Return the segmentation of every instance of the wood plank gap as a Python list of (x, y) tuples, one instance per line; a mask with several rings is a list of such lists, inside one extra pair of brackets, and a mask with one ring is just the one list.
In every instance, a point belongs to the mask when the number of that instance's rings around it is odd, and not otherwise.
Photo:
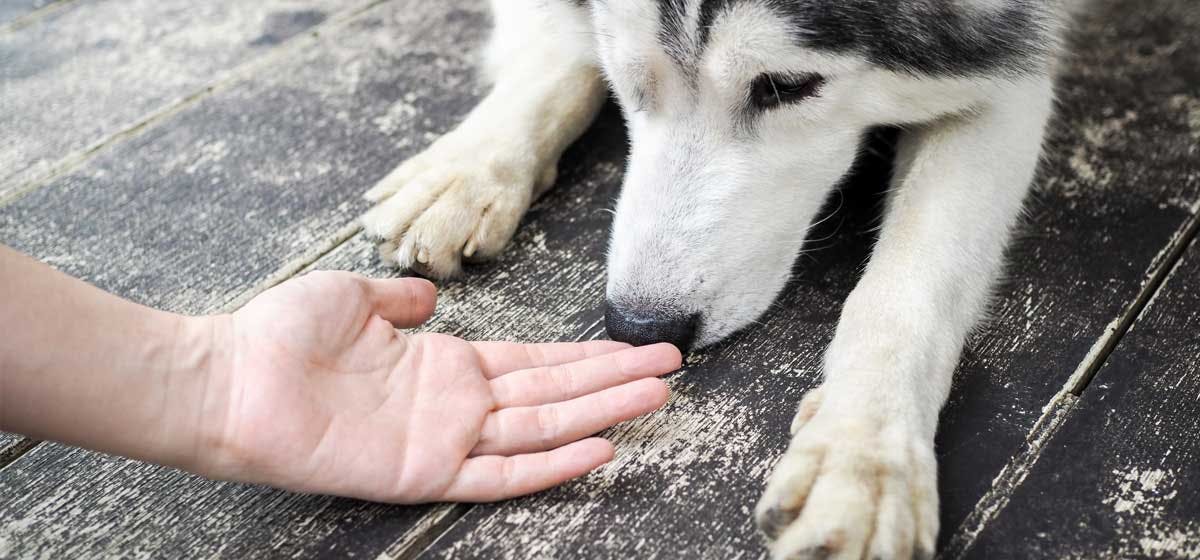
[(1042, 451), (1076, 407), (1082, 394), (1137, 320), (1153, 300), (1182, 259), (1187, 249), (1200, 233), (1200, 200), (1191, 209), (1192, 215), (1177, 231), (1150, 264), (1146, 276), (1146, 280), (1134, 301), (1108, 326), (1058, 394), (1049, 402), (1028, 436), (1022, 450), (1009, 461), (993, 481), (991, 487), (959, 527), (938, 556), (942, 560), (959, 560), (965, 557), (977, 538), (991, 521), (1005, 508), (1014, 492), (1024, 481), (1041, 455)]
[[(197, 91), (146, 115), (129, 126), (61, 158), (43, 174), (0, 195), (0, 209), (72, 172), (88, 161), (96, 154), (138, 136), (143, 132), (193, 106), (216, 93), (244, 80), (268, 65), (317, 40), (321, 34), (345, 25), (375, 7), (394, 0), (370, 0), (357, 8), (338, 14), (298, 35), (284, 41), (263, 56), (235, 67), (224, 77), (202, 87)], [(4, 192), (6, 188), (0, 187), (0, 192)]]
[(18, 443), (7, 449), (0, 451), (0, 470), (12, 463), (39, 445), (42, 441), (24, 437)]
[(937, 557), (940, 560), (960, 560), (965, 557), (978, 536), (987, 526), (1007, 505), (1014, 491), (1023, 483), (1047, 444), (1071, 415), (1079, 401), (1079, 397), (1069, 392), (1055, 399), (1047, 411), (1037, 422), (1027, 438), (1024, 446), (993, 480), (991, 488), (979, 501), (974, 509), (963, 522)]
[(1161, 289), (1172, 272), (1181, 261), (1188, 247), (1200, 232), (1200, 201), (1192, 207), (1192, 216), (1169, 242), (1151, 264), (1147, 280), (1139, 294), (1124, 312), (1113, 322), (1086, 357), (1074, 375), (1070, 378), (1068, 392), (1076, 396), (1081, 396), (1110, 357), (1118, 345)]
[(0, 27), (0, 34), (5, 33), (13, 32), (29, 26), (38, 21), (61, 11), (79, 0), (53, 0), (53, 1), (24, 15), (17, 18)]
[(433, 511), (423, 517), (418, 523), (408, 530), (394, 543), (378, 556), (376, 560), (411, 560), (417, 557), (451, 528), (475, 506), (471, 504), (452, 503), (439, 506)]

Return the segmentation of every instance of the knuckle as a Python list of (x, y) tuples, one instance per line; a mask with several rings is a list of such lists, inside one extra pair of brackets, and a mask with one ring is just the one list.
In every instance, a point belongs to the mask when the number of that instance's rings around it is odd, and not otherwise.
[(544, 447), (550, 447), (556, 442), (560, 429), (559, 420), (559, 416), (557, 408), (553, 406), (543, 406), (538, 409), (536, 416), (537, 426), (538, 442)]
[(578, 385), (574, 375), (566, 368), (556, 367), (547, 371), (548, 381), (552, 383), (561, 398), (568, 399), (577, 395)]
[(517, 486), (516, 475), (516, 460), (510, 457), (506, 457), (501, 460), (499, 493), (499, 497), (513, 495)]

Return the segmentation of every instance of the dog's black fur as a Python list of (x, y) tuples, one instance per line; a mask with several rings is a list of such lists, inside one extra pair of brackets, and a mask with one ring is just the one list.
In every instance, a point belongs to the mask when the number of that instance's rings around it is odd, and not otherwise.
[[(703, 51), (708, 41), (709, 31), (724, 11), (739, 3), (753, 1), (770, 8), (792, 23), (795, 41), (804, 47), (835, 53), (854, 53), (883, 68), (908, 73), (935, 76), (965, 76), (998, 72), (1020, 74), (1041, 69), (1053, 51), (1055, 32), (1047, 26), (1056, 19), (1050, 12), (1058, 2), (1031, 0), (997, 0), (993, 2), (961, 0), (701, 0), (698, 28), (694, 38), (686, 27), (688, 0), (652, 0), (658, 3), (660, 19), (660, 40), (669, 54), (686, 69), (687, 58)], [(569, 0), (578, 5), (606, 0)]]

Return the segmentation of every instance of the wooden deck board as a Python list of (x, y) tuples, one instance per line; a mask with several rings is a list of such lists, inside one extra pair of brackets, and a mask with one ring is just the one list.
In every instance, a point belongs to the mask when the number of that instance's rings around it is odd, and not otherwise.
[[(1101, 2), (1082, 23), (1081, 52), (1070, 62), (1063, 80), (1061, 107), (1028, 221), (1013, 248), (1006, 281), (998, 292), (993, 321), (969, 344), (939, 436), (943, 543), (950, 540), (1032, 432), (1112, 322), (1125, 315), (1163, 262), (1157, 257), (1178, 238), (1200, 200), (1200, 162), (1196, 152), (1195, 83), (1199, 83), (1195, 13), (1185, 1), (1158, 1), (1136, 13), (1117, 2)], [(615, 465), (587, 482), (528, 499), (472, 509), (424, 555), (449, 559), (466, 555), (493, 558), (560, 557), (762, 557), (763, 551), (749, 519), (769, 468), (786, 444), (786, 429), (799, 396), (815, 383), (813, 374), (832, 331), (838, 310), (869, 244), (868, 223), (848, 216), (844, 234), (802, 264), (802, 276), (762, 325), (707, 353), (672, 382), (677, 394), (663, 412), (618, 430), (624, 449)], [(848, 195), (847, 212), (862, 213), (876, 200)]]
[(0, 468), (1, 468), (14, 460), (33, 446), (35, 442), (20, 435), (0, 432)]
[(431, 3), (412, 1), (390, 3), (366, 14), (310, 46), (293, 52), (269, 72), (255, 74), (99, 155), (86, 166), (0, 209), (0, 240), (101, 287), (147, 304), (193, 313), (215, 310), (285, 266), (318, 250), (367, 207), (358, 197), (368, 186), (470, 109), (476, 98), (471, 53), (458, 50), (480, 44), (483, 38), (483, 14), (478, 2)]
[(1193, 244), (1190, 251), (1099, 373), (1009, 503), (980, 536), (969, 558), (1200, 558), (1200, 432), (1195, 428), (1200, 414), (1200, 294), (1195, 282), (1200, 276), (1200, 244)]
[[(255, 73), (102, 153), (84, 167), (0, 209), (0, 240), (102, 287), (144, 303), (190, 313), (212, 312), (311, 259), (335, 242), (351, 220), (366, 207), (357, 198), (364, 189), (470, 109), (479, 91), (473, 84), (473, 49), (485, 38), (482, 4), (476, 1), (438, 2), (404, 1), (385, 4), (330, 32), (312, 45), (290, 53), (269, 72)], [(231, 557), (243, 557), (232, 544), (249, 541), (258, 552), (291, 545), (310, 552), (361, 510), (364, 518), (377, 523), (404, 512), (372, 506), (342, 513), (346, 502), (331, 503), (254, 488), (206, 483), (182, 474), (55, 445), (44, 445), (0, 471), (0, 549), (53, 556), (93, 556), (119, 552), (156, 557), (171, 550), (184, 555), (227, 552)], [(180, 530), (190, 515), (203, 542)], [(328, 511), (325, 526), (303, 516)], [(282, 544), (274, 542), (292, 533), (305, 535)]]
[[(611, 432), (621, 443), (617, 463), (583, 481), (534, 498), (470, 509), (388, 507), (225, 484), (54, 445), (44, 445), (0, 472), (0, 550), (67, 557), (125, 553), (131, 556), (402, 556), (416, 552), (465, 512), (426, 555), (513, 558), (557, 555), (759, 557), (763, 554), (748, 515), (770, 468), (786, 443), (786, 426), (800, 396), (815, 383), (813, 372), (869, 245), (880, 180), (844, 189), (845, 205), (818, 236), (833, 236), (799, 263), (797, 280), (761, 325), (690, 359), (686, 372), (670, 379), (676, 394), (664, 411)], [(180, 311), (205, 312), (225, 306), (325, 254), (314, 266), (383, 274), (368, 243), (342, 226), (364, 208), (356, 194), (463, 114), (479, 91), (471, 80), (469, 45), (478, 44), (484, 24), (480, 1), (434, 3), (411, 0), (376, 8), (313, 45), (287, 54), (269, 73), (251, 75), (111, 148), (88, 165), (0, 210), (0, 239), (122, 295)], [(1012, 465), (1047, 410), (1057, 411), (1070, 376), (1167, 263), (1160, 257), (1196, 213), (1200, 192), (1196, 147), (1200, 132), (1196, 16), (1184, 0), (1158, 0), (1135, 9), (1107, 0), (1084, 20), (1080, 54), (1068, 64), (1058, 121), (1028, 223), (1012, 251), (1009, 279), (999, 290), (993, 324), (969, 344), (939, 439), (943, 501), (943, 541), (962, 533), (1001, 469)], [(430, 328), (475, 338), (576, 339), (598, 334), (607, 214), (618, 185), (624, 144), (613, 112), (574, 151), (560, 188), (537, 207), (500, 263), (473, 269), (466, 279), (443, 287), (443, 305)]]
[[(0, 472), (0, 494), (17, 497), (0, 507), (0, 558), (6, 541), (10, 548), (57, 556), (87, 557), (136, 550), (135, 556), (255, 557), (263, 554), (306, 557), (320, 554), (374, 556), (385, 551), (432, 508), (383, 506), (323, 497), (301, 497), (263, 488), (212, 482), (178, 472), (55, 445), (44, 445)], [(611, 110), (605, 124), (590, 132), (588, 137), (605, 149), (573, 149), (563, 170), (564, 185), (533, 210), (514, 248), (502, 258), (506, 266), (475, 268), (464, 280), (442, 287), (439, 311), (426, 329), (483, 339), (557, 340), (582, 338), (597, 332), (602, 274), (601, 255), (581, 253), (577, 241), (586, 240), (585, 247), (601, 247), (610, 215), (592, 210), (610, 202), (619, 184), (624, 142), (618, 116)], [(355, 270), (380, 277), (395, 273), (379, 265), (372, 244), (359, 236), (314, 264), (311, 268)]]
[[(0, 107), (0, 130), (0, 199), (30, 188), (114, 137), (230, 76), (233, 70), (265, 56), (281, 44), (330, 18), (368, 1), (344, 2), (337, 0), (268, 0), (264, 1), (210, 0), (201, 3), (186, 0), (62, 1), (64, 7), (15, 30), (0, 33)], [(5, 3), (0, 15), (30, 2)]]

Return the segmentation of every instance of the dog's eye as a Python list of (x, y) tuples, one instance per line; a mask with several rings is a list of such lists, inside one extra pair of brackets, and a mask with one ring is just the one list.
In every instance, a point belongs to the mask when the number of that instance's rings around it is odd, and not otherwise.
[(817, 95), (825, 80), (822, 76), (815, 74), (787, 75), (766, 73), (758, 76), (751, 85), (750, 102), (753, 108), (762, 111), (768, 110), (784, 104), (791, 104)]

